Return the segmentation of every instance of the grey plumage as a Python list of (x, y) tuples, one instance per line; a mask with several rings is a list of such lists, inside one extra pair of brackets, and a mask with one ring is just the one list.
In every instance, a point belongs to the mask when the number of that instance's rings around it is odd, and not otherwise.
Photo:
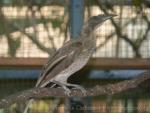
[[(99, 26), (105, 21), (115, 16), (116, 15), (106, 15), (102, 14), (102, 15), (95, 16), (89, 19), (84, 25), (80, 35), (78, 38), (79, 39), (72, 39), (64, 44), (61, 48), (56, 51), (45, 65), (41, 74), (37, 82), (36, 87), (44, 87), (48, 85), (51, 82), (60, 86), (64, 89), (67, 95), (71, 94), (70, 93), (70, 91), (68, 87), (66, 86), (72, 86), (76, 88), (81, 90), (84, 94), (85, 93), (87, 92), (82, 87), (78, 85), (72, 84), (67, 83), (67, 79), (73, 74), (79, 70), (86, 65), (86, 64), (94, 51), (96, 47), (96, 40), (92, 38), (91, 33), (92, 35), (93, 30), (94, 30)], [(29, 107), (27, 107), (26, 112), (28, 108)]]
[(56, 81), (59, 82), (63, 83), (67, 83), (67, 81), (68, 77), (75, 73), (77, 71), (81, 69), (88, 61), (90, 57), (94, 51), (96, 47), (96, 43), (95, 39), (92, 39), (91, 36), (92, 32), (106, 20), (111, 18), (116, 15), (106, 15), (102, 14), (104, 15), (100, 15), (92, 17), (83, 27), (83, 29), (79, 38), (77, 39), (73, 39), (65, 43), (64, 46), (59, 49), (50, 59), (44, 67), (43, 73), (41, 75), (36, 85), (36, 87), (45, 87), (48, 83)]

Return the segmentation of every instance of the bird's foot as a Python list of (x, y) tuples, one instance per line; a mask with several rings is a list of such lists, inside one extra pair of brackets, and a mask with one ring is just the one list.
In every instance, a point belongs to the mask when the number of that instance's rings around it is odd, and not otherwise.
[(74, 87), (72, 88), (78, 89), (82, 92), (85, 97), (87, 93), (87, 91), (85, 90), (86, 89), (82, 87), (82, 86), (74, 84), (70, 84), (68, 83), (65, 85), (69, 86)]
[(65, 86), (67, 85), (66, 84), (58, 81), (54, 81), (52, 82), (58, 85), (65, 90), (65, 94), (68, 96), (70, 96), (71, 92), (69, 88)]
[(68, 96), (72, 95), (71, 94), (71, 93), (70, 89), (65, 86), (61, 87), (65, 90), (65, 94)]

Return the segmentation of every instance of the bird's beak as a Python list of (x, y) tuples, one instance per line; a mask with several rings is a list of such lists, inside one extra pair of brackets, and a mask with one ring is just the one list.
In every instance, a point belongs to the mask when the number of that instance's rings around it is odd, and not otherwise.
[(86, 36), (89, 36), (91, 32), (92, 32), (96, 29), (104, 22), (107, 20), (112, 18), (113, 17), (118, 16), (114, 14), (110, 14), (104, 15), (106, 14), (102, 14), (100, 15), (94, 16), (92, 17), (85, 23), (81, 32), (82, 35), (85, 35), (86, 33)]
[(101, 22), (103, 22), (116, 16), (118, 15), (113, 14), (109, 14), (107, 15), (99, 15), (99, 17), (101, 20)]
[(94, 16), (89, 20), (89, 27), (92, 27), (92, 29), (96, 29), (98, 27), (104, 22), (109, 19), (114, 18), (112, 17), (118, 16), (114, 14), (110, 14), (104, 15), (106, 14), (100, 14), (102, 15)]

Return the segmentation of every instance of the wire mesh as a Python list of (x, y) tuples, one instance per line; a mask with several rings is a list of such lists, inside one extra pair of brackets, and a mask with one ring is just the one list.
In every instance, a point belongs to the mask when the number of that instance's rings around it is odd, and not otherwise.
[[(133, 6), (123, 6), (123, 9), (122, 7), (114, 6), (114, 12), (120, 17), (118, 17), (112, 20), (114, 21), (105, 22), (103, 26), (98, 29), (96, 33), (97, 41), (97, 50), (94, 56), (95, 57), (105, 57), (124, 58), (132, 58), (137, 57), (148, 58), (150, 57), (149, 54), (149, 36), (150, 36), (148, 24), (149, 22), (149, 20), (145, 21), (142, 17), (144, 15), (150, 15), (148, 11), (145, 11), (145, 14), (142, 15), (138, 14), (137, 13), (136, 8)], [(98, 9), (98, 7), (93, 7), (92, 10), (92, 14), (96, 15), (102, 12)], [(143, 9), (145, 10), (149, 10), (150, 9)]]
[[(40, 6), (40, 8), (37, 6), (30, 7), (26, 6), (18, 7), (20, 6), (1, 6), (1, 15), (3, 18), (3, 23), (0, 30), (0, 57), (9, 57), (13, 56), (18, 57), (46, 57), (51, 54), (57, 49), (61, 47), (65, 41), (69, 39), (68, 32), (68, 26), (67, 26), (69, 22), (68, 17), (68, 12), (61, 6)], [(150, 9), (146, 7), (146, 8), (142, 9), (142, 12), (137, 11), (138, 9), (134, 6), (130, 5), (130, 6), (124, 5), (126, 6), (113, 6), (113, 12), (111, 11), (109, 12), (119, 15), (111, 21), (107, 21), (96, 31), (95, 35), (97, 38), (97, 50), (93, 56), (96, 57), (104, 57), (127, 58), (132, 58), (136, 57), (149, 58), (150, 56), (150, 48), (149, 44), (150, 42), (149, 35), (150, 37), (149, 28), (149, 17)], [(90, 17), (88, 15), (95, 15), (105, 13), (102, 9), (97, 6), (90, 6), (90, 14), (88, 10), (85, 10), (85, 20)], [(117, 27), (114, 27), (116, 23)]]
[[(27, 57), (25, 58), (34, 57), (47, 57), (59, 48), (70, 38), (69, 35), (68, 24), (69, 26), (69, 17), (68, 15), (69, 11), (62, 6), (53, 6), (45, 5), (39, 6), (33, 5), (31, 8), (27, 5), (18, 6), (16, 5), (1, 5), (0, 8), (0, 57)], [(93, 38), (97, 38), (97, 47), (96, 51), (92, 57), (123, 58), (132, 58), (137, 57), (146, 58), (150, 58), (150, 35), (149, 31), (150, 27), (150, 17), (147, 15), (150, 15), (150, 8), (147, 7), (141, 10), (140, 12), (136, 6), (128, 5), (119, 6), (115, 4), (113, 7), (114, 11), (108, 11), (111, 13), (117, 14), (118, 16), (112, 20), (106, 22), (99, 28), (94, 32)], [(20, 90), (29, 88), (34, 86), (36, 80), (18, 79), (0, 79), (0, 85), (1, 97), (20, 91)], [(45, 113), (53, 112), (53, 108), (58, 108), (56, 112), (64, 113), (66, 105), (61, 103), (57, 103), (58, 99), (47, 99), (45, 100), (37, 100), (31, 105), (30, 110), (32, 113), (36, 113), (40, 112)], [(88, 10), (86, 7), (85, 14), (85, 20), (92, 16), (104, 13), (104, 11), (98, 6), (90, 6)], [(24, 104), (16, 104), (9, 108), (4, 110), (0, 110), (0, 112), (5, 113), (15, 113), (19, 112), (23, 110)], [(98, 106), (105, 106), (102, 112), (106, 112), (106, 101), (101, 100), (97, 102), (93, 101), (92, 105), (98, 104)], [(122, 107), (115, 109), (118, 110), (113, 112), (123, 113)], [(116, 106), (124, 106), (124, 100)], [(59, 107), (54, 106), (55, 102)], [(150, 100), (148, 100), (148, 105), (149, 107)], [(146, 103), (139, 101), (140, 104)], [(99, 111), (94, 112), (100, 112)]]

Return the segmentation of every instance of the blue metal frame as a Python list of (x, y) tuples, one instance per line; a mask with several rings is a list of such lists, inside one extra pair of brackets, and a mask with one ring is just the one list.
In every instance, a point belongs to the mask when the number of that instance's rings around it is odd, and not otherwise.
[(71, 0), (71, 7), (70, 12), (71, 10), (70, 15), (70, 25), (71, 31), (70, 29), (71, 34), (71, 38), (77, 38), (80, 34), (80, 32), (82, 28), (84, 21), (84, 0)]
[(37, 69), (0, 69), (0, 79), (37, 79), (39, 76), (41, 72), (41, 70)]

